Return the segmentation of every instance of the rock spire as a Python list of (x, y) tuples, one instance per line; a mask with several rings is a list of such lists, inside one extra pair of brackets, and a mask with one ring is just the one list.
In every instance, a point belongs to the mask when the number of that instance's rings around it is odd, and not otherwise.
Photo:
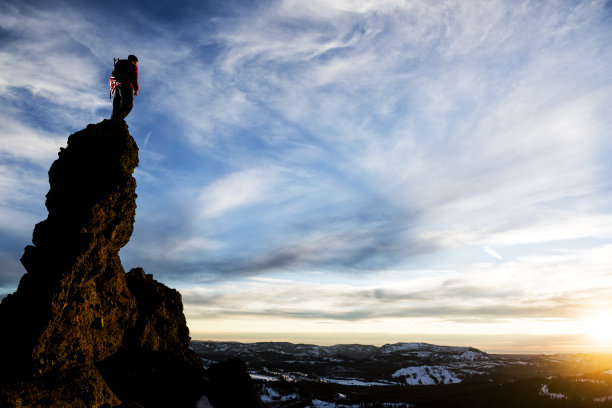
[(138, 148), (122, 120), (106, 120), (70, 135), (67, 144), (49, 170), (50, 189), (45, 200), (49, 217), (35, 226), (31, 245), (27, 246), (21, 260), (26, 270), (16, 292), (6, 297), (0, 305), (0, 406), (21, 407), (108, 407), (123, 406), (160, 407), (194, 407), (207, 388), (201, 361), (189, 347), (190, 340), (180, 293), (158, 282), (140, 268), (125, 272), (118, 254), (132, 234), (136, 208), (136, 182), (132, 174), (138, 163)]

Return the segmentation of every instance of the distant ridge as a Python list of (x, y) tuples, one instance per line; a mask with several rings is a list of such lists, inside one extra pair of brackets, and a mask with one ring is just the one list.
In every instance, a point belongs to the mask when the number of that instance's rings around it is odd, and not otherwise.
[(370, 358), (385, 355), (411, 355), (420, 354), (424, 356), (428, 353), (446, 356), (457, 360), (485, 360), (489, 358), (488, 354), (474, 347), (454, 346), (443, 346), (420, 342), (401, 342), (380, 346), (353, 344), (341, 344), (329, 346), (322, 346), (310, 344), (283, 342), (259, 342), (249, 343), (214, 341), (207, 341), (193, 340), (192, 345), (197, 351), (206, 352), (215, 352), (219, 353), (229, 351), (233, 352), (238, 356), (248, 356), (252, 354), (269, 353), (289, 353), (300, 356), (326, 356), (341, 355), (354, 356), (358, 358)]

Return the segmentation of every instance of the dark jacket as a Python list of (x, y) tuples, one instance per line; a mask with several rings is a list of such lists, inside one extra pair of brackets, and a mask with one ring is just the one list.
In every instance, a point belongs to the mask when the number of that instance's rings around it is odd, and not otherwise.
[(113, 72), (113, 76), (115, 77), (116, 81), (122, 84), (127, 84), (128, 82), (131, 86), (133, 91), (137, 91), (139, 89), (138, 82), (138, 67), (133, 63), (127, 60), (120, 59), (116, 63)]

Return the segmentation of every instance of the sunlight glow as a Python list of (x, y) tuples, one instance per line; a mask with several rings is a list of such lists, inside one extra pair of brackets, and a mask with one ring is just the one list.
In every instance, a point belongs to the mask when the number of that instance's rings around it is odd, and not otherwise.
[(583, 332), (591, 337), (594, 341), (601, 342), (612, 342), (612, 311), (607, 311), (599, 312), (587, 318), (583, 323)]

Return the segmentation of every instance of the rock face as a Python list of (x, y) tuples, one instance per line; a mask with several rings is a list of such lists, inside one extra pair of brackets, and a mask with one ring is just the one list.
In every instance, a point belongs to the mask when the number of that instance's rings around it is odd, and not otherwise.
[[(48, 390), (62, 389), (61, 395), (53, 396), (53, 401), (74, 394), (63, 389), (74, 385), (73, 377), (80, 374), (84, 379), (75, 379), (79, 386), (92, 387), (83, 405), (99, 406), (104, 403), (116, 406), (119, 402), (95, 368), (94, 363), (109, 358), (123, 346), (125, 329), (134, 326), (137, 316), (137, 302), (128, 288), (125, 274), (118, 255), (119, 249), (127, 243), (132, 233), (136, 206), (136, 183), (132, 174), (138, 163), (138, 149), (125, 124), (119, 121), (104, 121), (71, 135), (66, 149), (62, 149), (49, 171), (50, 190), (47, 195), (46, 206), (49, 212), (48, 218), (35, 226), (32, 245), (26, 248), (21, 260), (27, 272), (22, 278), (17, 291), (3, 300), (0, 306), (0, 321), (5, 333), (12, 333), (0, 339), (0, 375), (4, 383), (16, 378), (26, 384), (32, 383), (42, 396)], [(78, 406), (72, 399), (64, 402)], [(32, 393), (25, 393), (26, 402)]]
[(21, 260), (27, 272), (21, 279), (17, 291), (4, 299), (0, 305), (0, 406), (27, 407), (102, 407), (125, 406), (162, 407), (194, 407), (206, 387), (201, 361), (189, 347), (190, 340), (180, 293), (156, 281), (139, 267), (125, 274), (118, 253), (132, 235), (136, 206), (136, 181), (131, 175), (138, 163), (138, 149), (123, 121), (106, 120), (69, 136), (67, 149), (62, 149), (49, 171), (50, 190), (47, 195), (48, 218), (35, 226), (31, 247), (27, 246)]

